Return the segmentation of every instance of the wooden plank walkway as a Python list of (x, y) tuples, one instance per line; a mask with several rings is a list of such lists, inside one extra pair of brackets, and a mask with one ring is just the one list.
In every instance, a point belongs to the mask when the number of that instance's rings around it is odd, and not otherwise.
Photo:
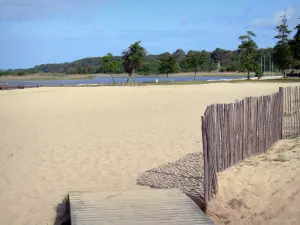
[(182, 225), (213, 225), (213, 223), (207, 215), (188, 197), (178, 189), (151, 189), (149, 190), (117, 191), (80, 192), (70, 192), (69, 195), (70, 202), (71, 224), (74, 225), (104, 225), (108, 224), (112, 225), (155, 225), (159, 224)]

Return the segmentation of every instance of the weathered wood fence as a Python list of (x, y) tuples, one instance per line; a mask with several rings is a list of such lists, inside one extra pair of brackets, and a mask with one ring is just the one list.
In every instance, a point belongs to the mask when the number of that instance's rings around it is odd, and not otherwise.
[(300, 87), (288, 87), (286, 88), (280, 88), (278, 93), (265, 96), (255, 97), (248, 97), (238, 102), (227, 104), (215, 104), (208, 106), (202, 119), (202, 136), (204, 164), (204, 201), (205, 207), (207, 203), (218, 190), (218, 186), (217, 173), (222, 171), (248, 157), (265, 152), (277, 141), (283, 138), (294, 137), (300, 135)]
[(287, 87), (283, 89), (284, 103), (284, 105), (283, 114), (284, 112), (282, 124), (283, 122), (283, 135), (282, 133), (283, 138), (292, 138), (296, 137), (300, 135), (300, 86), (295, 86), (297, 87)]

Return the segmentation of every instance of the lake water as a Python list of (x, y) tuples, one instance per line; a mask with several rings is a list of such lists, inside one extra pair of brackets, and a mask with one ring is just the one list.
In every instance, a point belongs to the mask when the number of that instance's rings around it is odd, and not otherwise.
[[(66, 86), (70, 86), (82, 84), (109, 84), (113, 83), (112, 78), (108, 77), (98, 77), (98, 76), (92, 79), (70, 80), (38, 80), (34, 81), (30, 80), (0, 80), (0, 84), (4, 84), (6, 83), (10, 86), (38, 86), (36, 85), (43, 86), (59, 86), (63, 85)], [(160, 77), (152, 76), (146, 76), (144, 77), (136, 77), (136, 82), (141, 83), (146, 83), (155, 82), (157, 78), (159, 82), (174, 82), (191, 81), (195, 80), (193, 76), (179, 76), (166, 78), (161, 76)], [(196, 76), (196, 80), (199, 81), (218, 80), (241, 79), (245, 77), (240, 76), (200, 76)], [(120, 83), (127, 82), (127, 77), (118, 77), (114, 79), (114, 83)], [(134, 80), (132, 79), (129, 81), (131, 82)]]

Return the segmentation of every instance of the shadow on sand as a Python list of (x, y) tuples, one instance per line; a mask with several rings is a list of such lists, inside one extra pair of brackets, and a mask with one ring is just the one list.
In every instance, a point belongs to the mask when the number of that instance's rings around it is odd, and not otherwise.
[(203, 194), (203, 156), (201, 152), (197, 153), (193, 153), (189, 154), (178, 160), (174, 162), (165, 164), (144, 172), (138, 177), (137, 182), (138, 185), (147, 186), (154, 188), (164, 189), (177, 188), (181, 189), (185, 193), (203, 210), (204, 209)]
[(56, 218), (55, 220), (54, 225), (71, 225), (70, 212), (70, 206), (68, 194), (63, 200), (62, 202), (57, 205), (56, 210)]

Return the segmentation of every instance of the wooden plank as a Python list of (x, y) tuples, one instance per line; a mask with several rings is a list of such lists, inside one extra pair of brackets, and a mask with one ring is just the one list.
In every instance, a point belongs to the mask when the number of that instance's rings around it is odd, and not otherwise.
[(297, 87), (293, 87), (293, 101), (294, 99), (293, 104), (293, 115), (294, 119), (293, 117), (294, 123), (293, 122), (294, 133), (295, 137), (297, 137), (298, 133), (297, 122), (297, 93), (298, 89)]
[(257, 104), (256, 108), (257, 112), (256, 115), (257, 113), (257, 119), (256, 130), (257, 140), (257, 144), (256, 149), (257, 153), (260, 153), (260, 140), (261, 140), (260, 136), (260, 132), (261, 116), (261, 98), (260, 96), (257, 100)]
[(299, 133), (298, 130), (298, 87), (294, 87), (294, 105), (293, 103), (294, 109), (294, 126), (295, 136), (297, 137)]
[(280, 118), (280, 131), (279, 138), (282, 139), (283, 137), (283, 124), (284, 120), (283, 122), (284, 103), (284, 88), (282, 87), (279, 88), (280, 98), (280, 112), (279, 110)]
[(281, 139), (281, 132), (282, 134), (281, 123), (282, 125), (281, 118), (282, 118), (281, 115), (281, 105), (282, 101), (281, 94), (282, 93), (278, 92), (278, 104), (277, 119), (277, 141)]
[(288, 129), (289, 125), (288, 110), (288, 89), (286, 86), (285, 91), (285, 109), (284, 113), (285, 123), (285, 138), (289, 137), (288, 136), (289, 128)]
[(225, 148), (224, 141), (225, 140), (224, 133), (224, 104), (220, 104), (220, 136), (221, 134), (220, 141), (220, 149), (221, 147), (220, 152), (220, 171), (223, 171), (224, 169), (224, 146)]
[(210, 106), (212, 107), (212, 118), (211, 116), (212, 122), (212, 130), (211, 134), (212, 138), (212, 148), (210, 149), (212, 156), (212, 178), (212, 195), (217, 193), (218, 189), (217, 172), (217, 158), (216, 156), (218, 151), (217, 148), (217, 137), (216, 132), (217, 134), (216, 127), (217, 126), (216, 121), (217, 113), (216, 115), (217, 108), (215, 103), (214, 105)]
[(211, 199), (212, 185), (212, 174), (211, 163), (212, 165), (211, 158), (211, 137), (210, 131), (211, 129), (211, 115), (210, 106), (208, 106), (205, 114), (206, 122), (206, 136), (207, 144), (207, 163), (208, 167), (207, 178), (207, 199), (208, 201)]
[(275, 108), (274, 105), (274, 96), (273, 94), (269, 97), (271, 97), (270, 100), (270, 105), (269, 120), (269, 128), (268, 132), (269, 138), (268, 145), (267, 149), (269, 149), (271, 145), (273, 140), (272, 141), (273, 131), (274, 133), (273, 124), (273, 111), (274, 113), (273, 109)]
[(287, 101), (288, 103), (287, 95), (288, 97), (287, 88), (284, 88), (284, 138), (287, 138), (288, 126), (288, 120), (287, 116), (288, 110), (288, 106)]
[(202, 123), (202, 142), (203, 150), (204, 170), (204, 207), (206, 211), (208, 200), (208, 171), (209, 173), (208, 166), (209, 168), (208, 159), (208, 155), (207, 140), (206, 117), (204, 116), (201, 117)]
[(215, 104), (214, 103), (212, 107), (213, 113), (212, 112), (213, 126), (212, 136), (213, 140), (213, 146), (212, 150), (213, 154), (213, 163), (216, 174), (218, 170), (218, 163), (217, 159), (218, 149), (217, 143), (218, 141), (218, 137), (217, 132), (218, 134), (217, 125), (217, 116), (218, 118), (217, 111), (217, 105)]
[(276, 134), (275, 138), (274, 143), (279, 140), (279, 123), (278, 123), (280, 115), (279, 114), (280, 106), (280, 102), (279, 93), (276, 93), (276, 98), (275, 102), (276, 106), (275, 111), (275, 115), (276, 117), (274, 118), (275, 122), (275, 126)]
[(271, 132), (271, 138), (270, 147), (275, 143), (276, 129), (276, 113), (277, 109), (276, 111), (277, 105), (276, 98), (276, 94), (274, 94), (273, 97), (273, 108), (271, 108), (272, 118), (272, 122), (271, 120), (273, 132)]
[(209, 114), (207, 118), (208, 120), (207, 129), (208, 127), (208, 140), (207, 138), (209, 145), (208, 152), (209, 170), (209, 187), (208, 200), (212, 200), (211, 199), (213, 195), (214, 185), (213, 175), (214, 163), (214, 158), (213, 160), (214, 154), (214, 136), (213, 131), (214, 127), (213, 116), (213, 105), (209, 105), (211, 106), (208, 106), (209, 110)]
[(219, 121), (219, 108), (217, 103), (215, 106), (216, 113), (215, 116), (215, 157), (216, 163), (215, 161), (216, 167), (216, 172), (220, 171), (219, 170), (219, 166), (220, 150), (220, 138)]
[(236, 110), (237, 108), (236, 113), (236, 119), (235, 117), (236, 124), (236, 128), (235, 132), (236, 134), (236, 138), (235, 143), (236, 141), (236, 148), (235, 146), (237, 153), (237, 162), (240, 162), (242, 158), (240, 143), (241, 129), (241, 114), (240, 116), (241, 108), (241, 103), (240, 101), (236, 103)]
[(247, 158), (248, 156), (248, 145), (249, 131), (248, 133), (249, 127), (249, 115), (248, 110), (249, 98), (247, 98), (245, 99), (244, 114), (245, 121), (244, 125), (245, 123), (244, 130), (244, 145), (243, 150), (244, 154), (244, 158)]
[(288, 96), (287, 94), (288, 99), (288, 103), (287, 101), (288, 107), (288, 119), (289, 117), (288, 122), (289, 120), (288, 126), (289, 124), (288, 129), (288, 136), (290, 139), (292, 135), (291, 130), (292, 123), (291, 116), (291, 87), (287, 87), (288, 91)]
[(214, 120), (214, 105), (211, 105), (207, 108), (209, 108), (208, 125), (208, 140), (207, 138), (209, 145), (208, 151), (209, 169), (209, 191), (208, 200), (209, 200), (213, 197), (213, 193), (215, 190), (216, 185), (215, 182), (216, 182), (215, 177), (215, 164), (214, 155), (215, 151), (214, 144), (215, 144), (214, 139), (214, 129), (215, 125)]
[(241, 100), (239, 103), (239, 127), (238, 134), (239, 146), (238, 144), (239, 152), (239, 161), (242, 161), (243, 159), (242, 145), (243, 139), (243, 121), (244, 123), (243, 118), (243, 103)]
[(260, 137), (260, 153), (262, 153), (264, 151), (263, 146), (263, 141), (264, 137), (263, 135), (264, 119), (264, 104), (263, 97), (261, 97), (260, 100), (260, 135), (259, 133)]
[(224, 140), (223, 138), (224, 144), (224, 158), (223, 156), (224, 164), (224, 171), (227, 167), (228, 169), (228, 156), (229, 136), (228, 125), (229, 121), (227, 120), (229, 120), (228, 115), (228, 104), (225, 104), (224, 107)]
[(280, 111), (281, 115), (281, 139), (285, 138), (284, 137), (284, 110), (285, 94), (285, 89), (282, 87), (279, 88), (279, 89), (281, 100), (281, 113)]
[(299, 95), (300, 89), (299, 91), (299, 86), (297, 87), (296, 98), (296, 102), (297, 100), (296, 105), (296, 109), (297, 113), (296, 120), (297, 132), (297, 136), (299, 136), (300, 132), (300, 125), (299, 121), (300, 123), (299, 119), (300, 115), (299, 108)]
[(264, 152), (266, 148), (267, 139), (266, 134), (267, 124), (268, 104), (268, 96), (264, 96), (263, 99), (264, 104), (262, 105), (264, 105), (263, 116), (263, 133), (262, 138), (263, 136), (262, 146)]
[(291, 117), (290, 115), (291, 123), (291, 134), (292, 134), (291, 136), (292, 138), (295, 137), (294, 124), (294, 108), (293, 110), (294, 106), (293, 108), (294, 100), (294, 88), (292, 87), (290, 87), (291, 92), (290, 95), (290, 105)]
[(273, 132), (272, 127), (272, 109), (273, 99), (273, 95), (271, 95), (269, 96), (268, 111), (268, 118), (267, 122), (268, 126), (266, 134), (267, 134), (267, 145), (265, 151), (268, 149), (269, 149), (271, 140), (271, 133)]
[(245, 119), (244, 112), (245, 102), (244, 98), (241, 102), (241, 116), (240, 114), (241, 118), (241, 133), (240, 131), (241, 137), (240, 145), (241, 147), (241, 160), (245, 159), (244, 158), (244, 147), (245, 139), (244, 141), (245, 137), (244, 131), (245, 127)]
[(267, 145), (265, 151), (268, 149), (269, 149), (271, 141), (271, 133), (273, 132), (272, 127), (272, 109), (273, 99), (273, 95), (270, 95), (269, 99), (268, 110), (268, 122), (267, 137), (268, 137), (267, 140)]
[(257, 124), (258, 120), (257, 107), (258, 98), (256, 97), (254, 98), (253, 99), (252, 111), (253, 113), (253, 142), (252, 151), (252, 155), (256, 155), (258, 150), (257, 146), (258, 142), (257, 133)]
[(124, 225), (132, 225), (137, 224), (142, 225), (165, 224), (183, 225), (206, 224), (213, 224), (212, 220), (207, 215), (203, 213), (193, 201), (178, 189), (158, 190), (153, 190), (115, 191), (81, 192), (69, 192), (70, 205), (71, 223), (73, 225), (95, 225), (101, 224)]
[(248, 153), (248, 157), (252, 156), (252, 152), (253, 140), (253, 115), (252, 111), (253, 107), (252, 105), (253, 101), (253, 97), (250, 97), (249, 106), (249, 138)]
[(216, 123), (217, 135), (217, 153), (216, 151), (217, 157), (217, 172), (220, 172), (221, 170), (221, 129), (222, 113), (222, 106), (223, 105), (219, 104), (217, 106), (217, 119)]
[(238, 162), (238, 158), (239, 154), (238, 155), (237, 141), (238, 143), (237, 136), (237, 127), (239, 122), (238, 119), (238, 104), (236, 103), (234, 103), (233, 106), (233, 137), (232, 136), (233, 140), (233, 149), (232, 149), (234, 153), (233, 158), (233, 165), (234, 165)]
[(248, 153), (248, 157), (251, 157), (252, 153), (251, 155), (252, 150), (253, 140), (253, 121), (252, 114), (253, 116), (252, 111), (252, 101), (253, 97), (250, 97), (249, 106), (249, 138)]
[(237, 156), (237, 162), (240, 162), (242, 159), (241, 148), (240, 148), (241, 128), (241, 114), (240, 116), (241, 108), (241, 103), (240, 101), (236, 104), (237, 106), (236, 117), (235, 119), (237, 124), (236, 129), (236, 150), (238, 154), (237, 153), (238, 158)]
[(297, 91), (296, 87), (292, 87), (292, 111), (293, 117), (292, 115), (293, 125), (293, 133), (294, 135), (292, 136), (297, 137), (296, 120), (296, 89)]
[(229, 128), (229, 149), (228, 147), (229, 155), (229, 167), (233, 165), (234, 152), (233, 141), (233, 112), (234, 114), (233, 109), (233, 105), (231, 102), (228, 106), (229, 116), (229, 124), (228, 122)]
[(235, 165), (236, 161), (236, 152), (235, 145), (236, 139), (235, 135), (236, 113), (235, 103), (232, 103), (231, 106), (231, 127), (230, 125), (231, 129), (231, 145), (230, 149), (231, 153), (231, 166), (234, 165)]

